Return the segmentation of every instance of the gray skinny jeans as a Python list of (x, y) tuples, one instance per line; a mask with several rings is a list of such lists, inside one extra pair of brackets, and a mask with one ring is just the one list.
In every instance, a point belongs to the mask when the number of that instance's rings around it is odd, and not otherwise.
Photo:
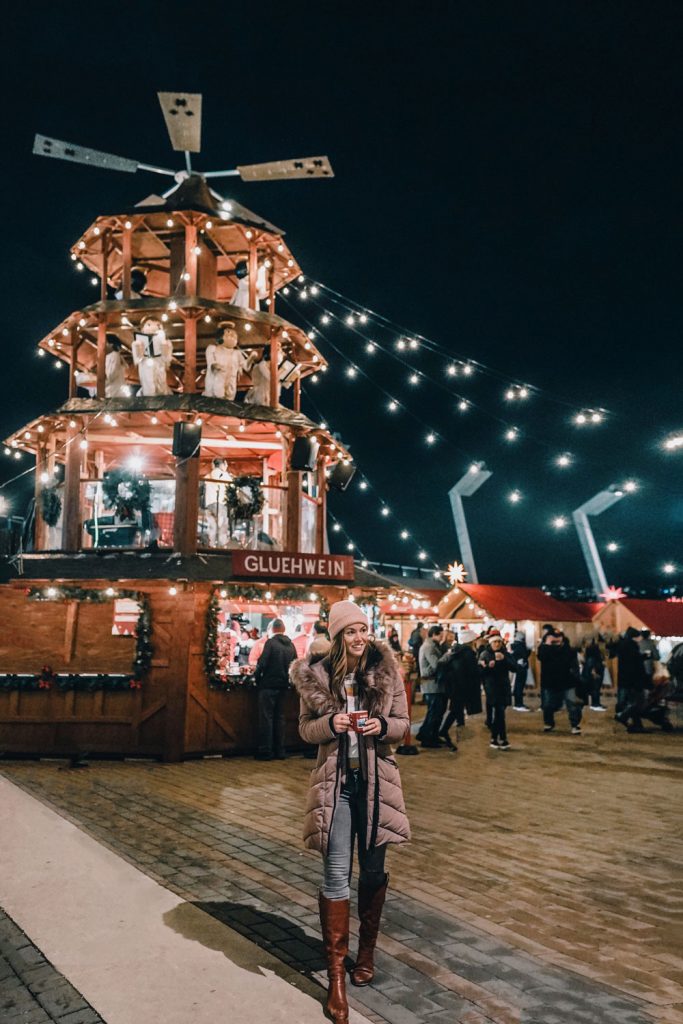
[(353, 865), (354, 841), (358, 836), (359, 882), (373, 888), (382, 886), (386, 880), (384, 866), (386, 846), (382, 845), (369, 852), (366, 847), (367, 793), (366, 787), (358, 769), (348, 769), (346, 779), (337, 802), (330, 832), (327, 855), (323, 859), (324, 868), (323, 897), (332, 900), (345, 900), (350, 898), (350, 883)]

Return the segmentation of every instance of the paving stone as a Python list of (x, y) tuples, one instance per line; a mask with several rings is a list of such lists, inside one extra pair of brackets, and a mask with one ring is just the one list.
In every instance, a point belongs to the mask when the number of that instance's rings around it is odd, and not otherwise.
[[(581, 751), (559, 732), (552, 744), (541, 734), (537, 716), (514, 716), (515, 760), (491, 759), (480, 722), (472, 720), (463, 732), (457, 764), (438, 756), (407, 760), (400, 765), (415, 837), (413, 845), (390, 850), (391, 887), (385, 909), (375, 983), (352, 994), (358, 1005), (387, 1021), (442, 1021), (444, 1013), (465, 1024), (492, 1020), (500, 1024), (543, 1017), (569, 1024), (652, 1024), (654, 1003), (663, 1024), (668, 1007), (683, 1003), (683, 975), (659, 956), (669, 948), (682, 907), (675, 880), (683, 855), (674, 809), (660, 780), (680, 758), (672, 736), (627, 737), (608, 723), (589, 721)], [(278, 767), (277, 781), (246, 758), (171, 765), (96, 763), (88, 775), (59, 772), (51, 765), (3, 764), (0, 769), (143, 870), (161, 878), (170, 890), (191, 901), (308, 974), (315, 974), (321, 955), (316, 903), (320, 874), (320, 856), (300, 850), (300, 823), (308, 775), (295, 760)], [(268, 822), (255, 821), (249, 809), (256, 803), (269, 808)], [(571, 798), (572, 815), (561, 812)]]

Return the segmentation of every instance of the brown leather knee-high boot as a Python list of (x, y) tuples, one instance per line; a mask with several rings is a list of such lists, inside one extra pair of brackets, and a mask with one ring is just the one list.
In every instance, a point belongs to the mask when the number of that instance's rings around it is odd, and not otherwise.
[(348, 953), (349, 937), (349, 915), (350, 909), (349, 900), (330, 900), (320, 893), (319, 898), (319, 908), (329, 981), (326, 1008), (328, 1016), (336, 1024), (348, 1024), (348, 1005), (346, 995), (345, 958)]
[(360, 924), (358, 956), (351, 972), (351, 982), (357, 986), (366, 986), (374, 979), (374, 954), (379, 928), (382, 909), (385, 901), (389, 877), (387, 874), (384, 884), (379, 887), (370, 887), (359, 883), (358, 890), (358, 908)]

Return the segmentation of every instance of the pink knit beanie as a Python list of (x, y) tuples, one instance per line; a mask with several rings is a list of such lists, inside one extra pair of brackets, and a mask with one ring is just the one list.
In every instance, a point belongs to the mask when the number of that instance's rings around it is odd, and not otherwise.
[(348, 600), (337, 602), (330, 607), (328, 629), (331, 641), (340, 632), (350, 625), (359, 624), (365, 625), (370, 628), (369, 620), (355, 602)]

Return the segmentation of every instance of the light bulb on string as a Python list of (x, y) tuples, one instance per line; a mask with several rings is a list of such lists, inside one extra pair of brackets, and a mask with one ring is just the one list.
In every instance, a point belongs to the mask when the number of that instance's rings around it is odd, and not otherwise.
[(423, 561), (427, 559), (427, 554), (425, 551), (421, 550), (420, 552), (419, 550), (417, 557), (419, 561)]
[(327, 324), (329, 323), (331, 318), (328, 314), (323, 314), (320, 319), (322, 324)]
[(560, 515), (553, 518), (552, 524), (555, 529), (564, 529), (568, 524), (568, 520), (564, 515)]
[(368, 318), (366, 314), (362, 313), (364, 314), (360, 314), (358, 319), (361, 324), (365, 324), (368, 322)]
[(399, 350), (404, 350), (406, 347), (406, 343), (404, 339), (398, 339), (396, 342), (396, 348)]
[(608, 542), (606, 546), (606, 550), (611, 553), (615, 553), (619, 550), (619, 546), (616, 542)]
[(334, 532), (340, 532), (341, 528), (340, 524), (336, 523), (334, 523), (332, 528)]
[(674, 451), (683, 448), (683, 434), (675, 434), (666, 439), (663, 443), (663, 448), (668, 451)]
[(347, 545), (347, 550), (351, 551), (353, 550), (355, 545), (354, 546), (353, 542), (348, 542)]
[(401, 540), (405, 540), (409, 539), (410, 535), (409, 531), (403, 529), (400, 534)]
[(676, 564), (668, 562), (663, 565), (663, 570), (664, 574), (668, 575), (672, 575), (676, 573), (677, 569)]
[(632, 480), (627, 480), (623, 486), (623, 490), (627, 493), (635, 493), (638, 489), (638, 485), (636, 481)]
[(385, 517), (389, 516), (390, 514), (390, 510), (387, 506), (383, 506), (381, 510), (381, 515)]
[(448, 368), (447, 366), (447, 371), (448, 375), (452, 376), (456, 376), (458, 371), (457, 366), (454, 364), (449, 364)]
[(361, 480), (359, 483), (359, 488), (362, 490), (366, 490), (368, 486), (367, 482), (365, 480)]
[(463, 412), (467, 411), (469, 407), (469, 403), (464, 399), (459, 401), (458, 406), (458, 410), (462, 412)]
[(417, 373), (414, 373), (410, 375), (409, 379), (409, 383), (414, 386), (418, 384), (419, 382), (419, 377)]
[(509, 442), (513, 442), (519, 439), (519, 434), (517, 428), (512, 427), (508, 429), (505, 433), (505, 439)]
[(346, 373), (349, 378), (355, 378), (357, 374), (356, 368), (352, 366), (348, 366), (350, 367), (347, 367)]
[(352, 315), (348, 315), (345, 320), (346, 325), (352, 327), (355, 323), (354, 317)]
[(432, 432), (430, 432), (426, 437), (426, 443), (430, 445), (434, 444), (437, 440), (436, 435)]
[(398, 410), (399, 407), (397, 402), (394, 400), (390, 400), (388, 404), (388, 408), (390, 412), (394, 412)]
[(471, 376), (474, 372), (474, 367), (469, 363), (463, 365), (463, 373), (467, 376)]
[(366, 345), (365, 349), (368, 354), (373, 354), (376, 350), (376, 346), (374, 342), (370, 341), (366, 344)]
[(565, 468), (571, 465), (572, 459), (571, 455), (568, 453), (562, 453), (556, 457), (555, 462), (556, 465), (561, 468)]
[(513, 504), (516, 504), (522, 501), (522, 496), (518, 489), (514, 489), (508, 496), (508, 501)]

